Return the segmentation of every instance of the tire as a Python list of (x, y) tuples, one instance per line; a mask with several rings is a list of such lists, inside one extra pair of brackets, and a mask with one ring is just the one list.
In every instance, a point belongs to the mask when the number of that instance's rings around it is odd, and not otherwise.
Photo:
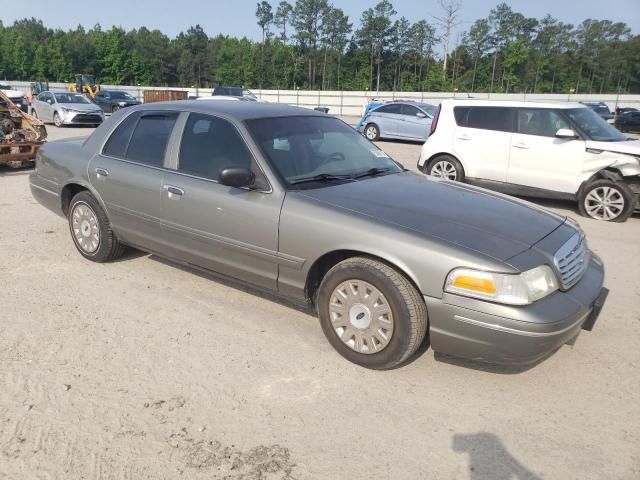
[(427, 175), (463, 182), (465, 177), (464, 169), (459, 161), (454, 156), (444, 154), (446, 155), (439, 155), (432, 159), (427, 165), (425, 170), (424, 170)]
[[(329, 343), (346, 359), (363, 367), (382, 370), (397, 367), (413, 355), (424, 339), (427, 328), (427, 310), (421, 295), (406, 277), (386, 264), (366, 257), (353, 257), (338, 263), (322, 279), (317, 298), (317, 308), (321, 326)], [(377, 320), (370, 310), (375, 306), (379, 312)], [(369, 292), (365, 298), (363, 292)]]
[(36, 110), (33, 110), (32, 108), (31, 114), (34, 118), (38, 119), (38, 116)]
[(580, 214), (586, 217), (604, 221), (623, 222), (627, 220), (633, 212), (635, 207), (635, 196), (624, 182), (616, 182), (606, 179), (598, 179), (587, 185), (578, 196), (578, 205)]
[(111, 114), (112, 113), (116, 113), (120, 108), (120, 106), (119, 105), (116, 105), (112, 106)]
[(117, 238), (112, 230), (106, 213), (92, 194), (86, 191), (75, 194), (69, 205), (68, 221), (72, 239), (80, 254), (87, 259), (96, 262), (101, 263), (113, 260), (119, 257), (124, 253), (125, 247)]
[(364, 133), (366, 138), (371, 141), (376, 141), (380, 139), (380, 130), (376, 123), (370, 123), (365, 126)]
[(53, 118), (53, 122), (55, 126), (60, 128), (63, 126), (63, 122), (58, 112), (54, 112)]

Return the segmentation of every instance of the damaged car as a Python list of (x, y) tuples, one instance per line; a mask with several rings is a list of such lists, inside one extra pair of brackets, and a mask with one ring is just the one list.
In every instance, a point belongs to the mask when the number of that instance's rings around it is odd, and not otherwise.
[(640, 206), (640, 141), (623, 135), (587, 106), (579, 103), (458, 100), (444, 100), (433, 120), (429, 137), (421, 152), (418, 168), (428, 175), (466, 182), (512, 195), (577, 201), (580, 214), (598, 220), (620, 222), (627, 220)]
[(0, 89), (0, 166), (4, 165), (15, 168), (33, 165), (39, 147), (46, 140), (47, 132), (43, 122), (23, 112), (4, 92)]

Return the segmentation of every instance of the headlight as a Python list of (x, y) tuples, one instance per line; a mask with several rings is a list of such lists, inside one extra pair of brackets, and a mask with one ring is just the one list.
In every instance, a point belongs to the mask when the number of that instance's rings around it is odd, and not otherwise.
[(67, 114), (73, 113), (77, 113), (76, 112), (75, 110), (64, 107), (62, 107), (62, 111)]
[(126, 106), (126, 102), (119, 102), (119, 103), (118, 105), (122, 107)]
[(501, 303), (515, 305), (527, 305), (548, 295), (558, 289), (558, 284), (556, 276), (550, 267), (546, 264), (518, 274), (510, 274), (486, 272), (464, 268), (458, 268), (449, 273), (445, 283), (445, 292)]

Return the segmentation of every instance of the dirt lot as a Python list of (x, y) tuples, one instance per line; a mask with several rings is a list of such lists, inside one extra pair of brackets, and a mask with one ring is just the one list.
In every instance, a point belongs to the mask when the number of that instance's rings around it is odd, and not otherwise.
[[(429, 349), (408, 366), (389, 372), (368, 371), (345, 362), (326, 342), (314, 316), (235, 286), (176, 267), (156, 257), (133, 252), (116, 263), (98, 265), (83, 260), (72, 245), (66, 223), (37, 204), (29, 194), (28, 171), (0, 171), (0, 479), (381, 479), (640, 479), (640, 274), (640, 219), (637, 215), (624, 224), (606, 224), (580, 218), (571, 204), (545, 203), (548, 207), (579, 219), (594, 250), (604, 258), (611, 295), (593, 332), (583, 332), (574, 347), (566, 346), (544, 362), (528, 370), (497, 368), (434, 355)], [(411, 168), (415, 168), (419, 146), (381, 142), (381, 147)], [(51, 139), (88, 133), (86, 129), (51, 129)]]

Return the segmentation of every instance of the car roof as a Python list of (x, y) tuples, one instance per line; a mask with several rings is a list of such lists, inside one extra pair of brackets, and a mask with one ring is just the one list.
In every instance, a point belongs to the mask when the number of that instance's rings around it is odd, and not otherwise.
[(246, 102), (229, 100), (209, 101), (187, 100), (151, 103), (133, 107), (137, 110), (167, 110), (190, 111), (201, 113), (222, 114), (240, 120), (275, 117), (296, 116), (317, 116), (326, 117), (327, 115), (321, 112), (309, 109), (278, 104), (258, 102)]
[(470, 99), (445, 99), (441, 101), (443, 105), (448, 104), (454, 106), (484, 106), (507, 107), (534, 108), (564, 109), (579, 108), (589, 108), (584, 104), (576, 102), (548, 101), (522, 101), (500, 100)]

